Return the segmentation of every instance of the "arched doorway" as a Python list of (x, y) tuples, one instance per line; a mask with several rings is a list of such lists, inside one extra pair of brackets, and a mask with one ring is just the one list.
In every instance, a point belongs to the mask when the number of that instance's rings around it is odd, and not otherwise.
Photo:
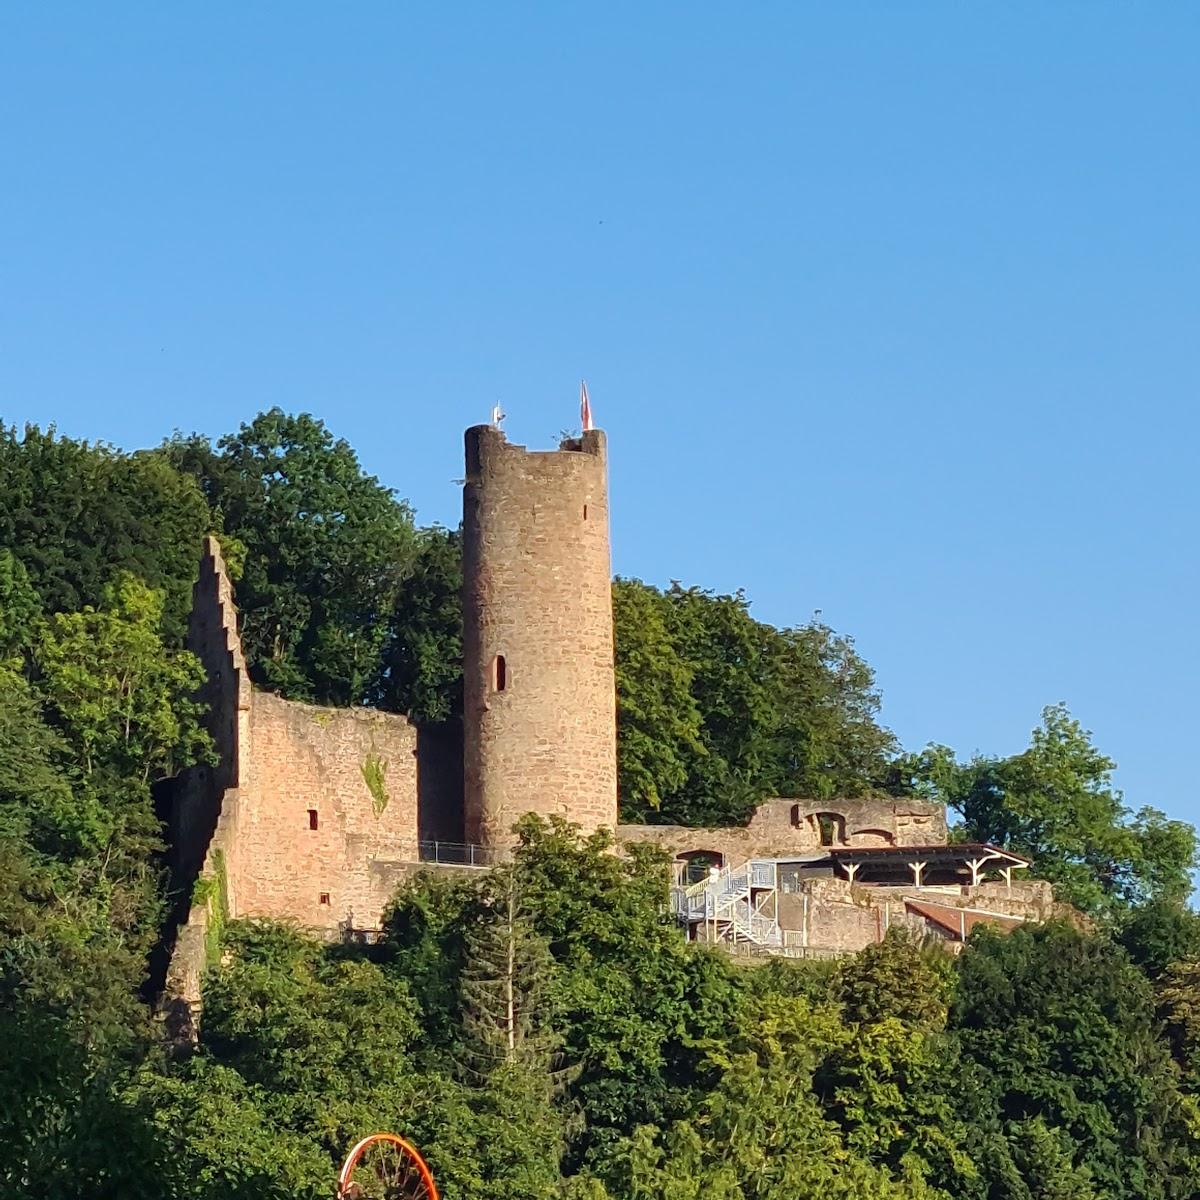
[(724, 856), (720, 851), (697, 849), (680, 852), (675, 859), (677, 877), (680, 883), (687, 886), (700, 882), (708, 878), (713, 868), (721, 869), (724, 865)]

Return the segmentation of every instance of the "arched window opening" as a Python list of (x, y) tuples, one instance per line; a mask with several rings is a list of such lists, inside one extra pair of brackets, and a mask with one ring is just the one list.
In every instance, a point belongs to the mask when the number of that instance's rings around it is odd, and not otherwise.
[(319, 826), (318, 810), (314, 809), (307, 809), (308, 823), (308, 828), (311, 830), (317, 830)]
[(507, 686), (507, 669), (505, 657), (502, 655), (496, 655), (493, 665), (493, 690), (497, 692), (502, 692), (506, 690)]
[(719, 851), (703, 850), (693, 850), (679, 853), (676, 857), (676, 868), (683, 885), (690, 885), (709, 878), (714, 870), (719, 871), (723, 865), (723, 856)]
[(841, 814), (826, 812), (814, 814), (821, 847), (829, 847), (845, 843), (845, 818)]

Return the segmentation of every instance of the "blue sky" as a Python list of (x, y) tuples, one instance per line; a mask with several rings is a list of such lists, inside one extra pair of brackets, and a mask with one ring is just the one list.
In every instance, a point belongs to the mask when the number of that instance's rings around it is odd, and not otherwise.
[(1200, 294), (1200, 7), (1185, 3), (791, 4), (3, 5), (0, 13), (0, 417), (137, 448), (179, 429), (222, 434), (271, 404), (318, 414), (428, 521), (457, 522), (462, 430), (502, 402), (513, 439), (543, 446), (576, 421), (580, 375), (611, 438), (615, 570), (654, 581), (746, 589), (760, 618), (797, 624), (818, 610), (876, 666), (887, 720), (909, 747), (937, 739), (965, 753), (1019, 751), (1044, 704), (1064, 699), (1116, 760), (1128, 801), (1200, 820), (1192, 777), (1200, 652), (1195, 618)]

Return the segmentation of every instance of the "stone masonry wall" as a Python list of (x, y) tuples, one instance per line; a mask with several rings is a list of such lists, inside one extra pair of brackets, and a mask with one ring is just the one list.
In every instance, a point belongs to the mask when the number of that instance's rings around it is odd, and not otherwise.
[(375, 928), (390, 896), (391, 864), (417, 861), (417, 730), (406, 717), (371, 710), (326, 708), (286, 701), (268, 693), (253, 693), (249, 786), (243, 787), (239, 853), (244, 866), (237, 884), (235, 914), (288, 919), (319, 930)]
[(795, 891), (778, 894), (778, 920), (790, 943), (821, 950), (853, 952), (882, 939), (888, 929), (899, 924), (920, 933), (926, 930), (925, 920), (905, 908), (908, 899), (950, 909), (979, 910), (1033, 922), (1047, 921), (1056, 911), (1051, 886), (1043, 881), (1020, 881), (1009, 887), (1001, 883), (985, 883), (976, 887), (944, 888), (880, 887), (854, 885), (839, 879), (806, 880)]
[(920, 800), (886, 798), (831, 801), (772, 799), (760, 805), (745, 827), (696, 829), (679, 826), (621, 825), (617, 828), (618, 841), (648, 842), (662, 846), (675, 857), (697, 852), (718, 853), (726, 865), (736, 866), (753, 857), (781, 857), (819, 854), (822, 849), (819, 815), (834, 818), (833, 826), (837, 833), (833, 846), (944, 845), (948, 839), (944, 807)]
[(227, 790), (238, 787), (240, 747), (247, 737), (251, 688), (237, 630), (232, 591), (216, 538), (208, 537), (205, 542), (193, 598), (186, 645), (201, 661), (207, 676), (198, 698), (207, 706), (206, 728), (213, 740), (217, 763), (189, 769), (179, 780), (169, 828), (170, 866), (175, 877), (195, 877), (207, 853)]
[(604, 433), (588, 430), (578, 442), (552, 452), (533, 452), (509, 443), (498, 429), (483, 425), (467, 430), (464, 500), (464, 761), (467, 840), (495, 848), (511, 843), (511, 826), (523, 813), (561, 814), (588, 830), (616, 824), (616, 737), (606, 449)]
[(451, 726), (419, 731), (406, 717), (364, 709), (331, 709), (290, 702), (252, 690), (238, 636), (232, 589), (215, 538), (206, 541), (194, 595), (188, 645), (204, 664), (208, 678), (201, 695), (210, 707), (207, 719), (218, 763), (185, 771), (175, 783), (168, 829), (172, 883), (179, 900), (165, 938), (169, 948), (163, 1004), (182, 1036), (195, 1024), (202, 976), (212, 949), (211, 929), (226, 916), (285, 918), (324, 932), (375, 928), (406, 866), (418, 861), (418, 795), (421, 791), (425, 818), (437, 829), (461, 829), (461, 734)]
[[(200, 985), (207, 958), (209, 926), (219, 902), (236, 903), (241, 865), (239, 829), (239, 789), (243, 772), (243, 755), (249, 739), (252, 693), (238, 634), (231, 587), (216, 537), (205, 540), (190, 616), (187, 647), (200, 658), (208, 677), (200, 696), (208, 705), (206, 725), (213, 739), (218, 763), (190, 768), (178, 779), (168, 827), (169, 863), (173, 890), (177, 896), (165, 936), (169, 954), (164, 985), (164, 1011), (177, 1036), (191, 1036), (200, 1000)], [(196, 903), (195, 884), (200, 877), (219, 878), (224, 882), (219, 898), (215, 891)]]

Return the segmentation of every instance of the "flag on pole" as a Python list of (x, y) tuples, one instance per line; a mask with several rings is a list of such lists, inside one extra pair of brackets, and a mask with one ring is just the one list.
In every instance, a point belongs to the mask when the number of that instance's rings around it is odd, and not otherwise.
[(580, 405), (580, 412), (582, 431), (588, 431), (593, 428), (592, 417), (586, 382), (581, 380)]

